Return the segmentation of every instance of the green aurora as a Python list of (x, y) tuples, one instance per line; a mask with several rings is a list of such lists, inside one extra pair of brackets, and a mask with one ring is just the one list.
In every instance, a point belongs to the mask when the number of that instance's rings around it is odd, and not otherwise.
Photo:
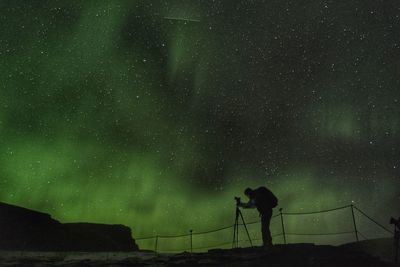
[[(354, 1), (344, 4), (322, 1), (298, 4), (287, 1), (156, 1), (0, 1), (0, 127), (0, 201), (6, 202), (49, 213), (62, 222), (82, 221), (129, 225), (135, 237), (169, 235), (208, 230), (232, 224), (234, 219), (234, 195), (242, 195), (244, 188), (265, 185), (275, 192), (284, 211), (312, 211), (354, 204), (386, 226), (390, 216), (399, 216), (400, 182), (398, 157), (400, 150), (400, 75), (398, 65), (400, 58), (399, 13), (395, 0), (377, 4)], [(288, 232), (328, 232), (352, 230), (350, 209), (330, 214), (310, 216), (288, 216), (285, 220)], [(311, 242), (335, 244), (355, 240), (353, 235), (322, 237), (289, 237), (290, 242)], [(231, 241), (230, 229), (206, 236), (195, 236), (195, 247)], [(360, 231), (368, 237), (386, 236), (383, 232), (356, 213)], [(164, 250), (187, 248), (187, 238), (160, 241), (159, 247)], [(244, 215), (247, 221), (258, 220), (257, 212), (245, 210)], [(153, 248), (155, 240), (137, 241), (141, 248)], [(280, 233), (280, 221), (273, 219), (272, 233)], [(250, 225), (252, 236), (260, 236), (258, 225)]]

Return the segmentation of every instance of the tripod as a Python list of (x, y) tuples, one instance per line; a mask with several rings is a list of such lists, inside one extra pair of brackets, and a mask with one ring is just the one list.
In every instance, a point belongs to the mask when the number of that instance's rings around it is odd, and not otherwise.
[(251, 246), (253, 246), (252, 241), (251, 239), (246, 225), (242, 214), (240, 208), (239, 210), (238, 202), (236, 206), (235, 220), (233, 236), (232, 248), (236, 247), (237, 249), (239, 246), (239, 216), (241, 217), (242, 223), (246, 231), (247, 235), (249, 241)]

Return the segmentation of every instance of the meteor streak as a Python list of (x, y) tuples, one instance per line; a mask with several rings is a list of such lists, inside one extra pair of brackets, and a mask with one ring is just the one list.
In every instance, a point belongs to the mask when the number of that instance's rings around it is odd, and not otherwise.
[(192, 22), (199, 22), (201, 21), (197, 19), (187, 18), (171, 17), (164, 17), (164, 19), (171, 20), (185, 21)]

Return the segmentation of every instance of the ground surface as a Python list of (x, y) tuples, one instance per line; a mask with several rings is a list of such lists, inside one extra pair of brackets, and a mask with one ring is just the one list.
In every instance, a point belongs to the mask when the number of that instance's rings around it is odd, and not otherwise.
[(158, 255), (152, 252), (110, 253), (53, 253), (27, 252), (23, 253), (9, 252), (0, 252), (0, 266), (41, 266), (59, 266), (63, 267), (82, 266), (193, 266), (228, 266), (232, 267), (239, 266), (326, 266), (350, 266), (354, 267), (361, 266), (370, 267), (389, 266), (396, 266), (390, 263), (382, 261), (378, 258), (363, 252), (350, 251), (343, 247), (325, 246), (318, 246), (310, 244), (292, 244), (290, 245), (277, 245), (271, 251), (266, 251), (261, 248), (245, 248), (222, 250), (211, 250), (205, 253), (195, 253), (197, 254), (184, 253), (173, 255), (160, 254)]

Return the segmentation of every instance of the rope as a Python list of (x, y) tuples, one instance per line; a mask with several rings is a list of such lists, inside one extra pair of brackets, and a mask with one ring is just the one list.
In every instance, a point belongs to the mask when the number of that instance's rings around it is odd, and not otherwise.
[[(246, 223), (246, 225), (250, 225), (254, 224), (259, 223), (262, 221), (260, 220), (256, 220), (258, 221), (254, 221)], [(275, 218), (280, 216), (280, 214), (277, 214), (273, 216), (272, 215), (271, 220)], [(237, 224), (242, 226), (243, 224), (244, 223), (239, 223)]]
[(161, 238), (177, 238), (181, 237), (190, 236), (190, 232), (189, 234), (174, 235), (156, 236), (151, 236), (147, 237), (135, 238), (135, 241), (150, 239)]
[(317, 236), (328, 235), (332, 235), (349, 234), (354, 234), (354, 231), (346, 231), (344, 232), (327, 233), (285, 233), (286, 235), (303, 236)]
[(190, 236), (190, 232), (189, 234), (172, 235), (158, 236), (156, 237), (161, 238), (176, 238)]
[[(151, 236), (145, 237), (135, 238), (135, 241), (145, 240), (149, 239), (162, 238), (176, 238), (181, 237), (190, 236), (190, 232), (189, 234), (174, 235), (162, 236)], [(227, 226), (216, 229), (206, 231), (198, 232), (193, 232), (192, 235), (199, 235), (212, 233), (228, 229), (234, 227), (234, 225), (231, 225)], [(251, 221), (253, 222), (246, 223), (246, 225), (250, 225), (262, 222), (259, 220), (255, 221)], [(272, 219), (277, 217), (281, 215), (279, 214), (277, 214), (273, 216), (270, 218)], [(241, 226), (244, 224), (242, 223), (237, 224)]]
[(385, 227), (381, 224), (373, 219), (361, 210), (355, 206), (353, 206), (354, 208), (370, 220), (380, 227), (386, 231), (391, 234), (395, 234), (392, 231)]
[(207, 234), (220, 231), (228, 229), (233, 227), (233, 225), (229, 225), (231, 226), (222, 227), (214, 230), (205, 231), (201, 232), (193, 232), (193, 235), (196, 235)]
[(304, 215), (315, 214), (329, 212), (343, 209), (351, 207), (351, 205), (348, 205), (344, 206), (336, 208), (324, 210), (311, 212), (292, 213), (281, 213), (284, 215)]

